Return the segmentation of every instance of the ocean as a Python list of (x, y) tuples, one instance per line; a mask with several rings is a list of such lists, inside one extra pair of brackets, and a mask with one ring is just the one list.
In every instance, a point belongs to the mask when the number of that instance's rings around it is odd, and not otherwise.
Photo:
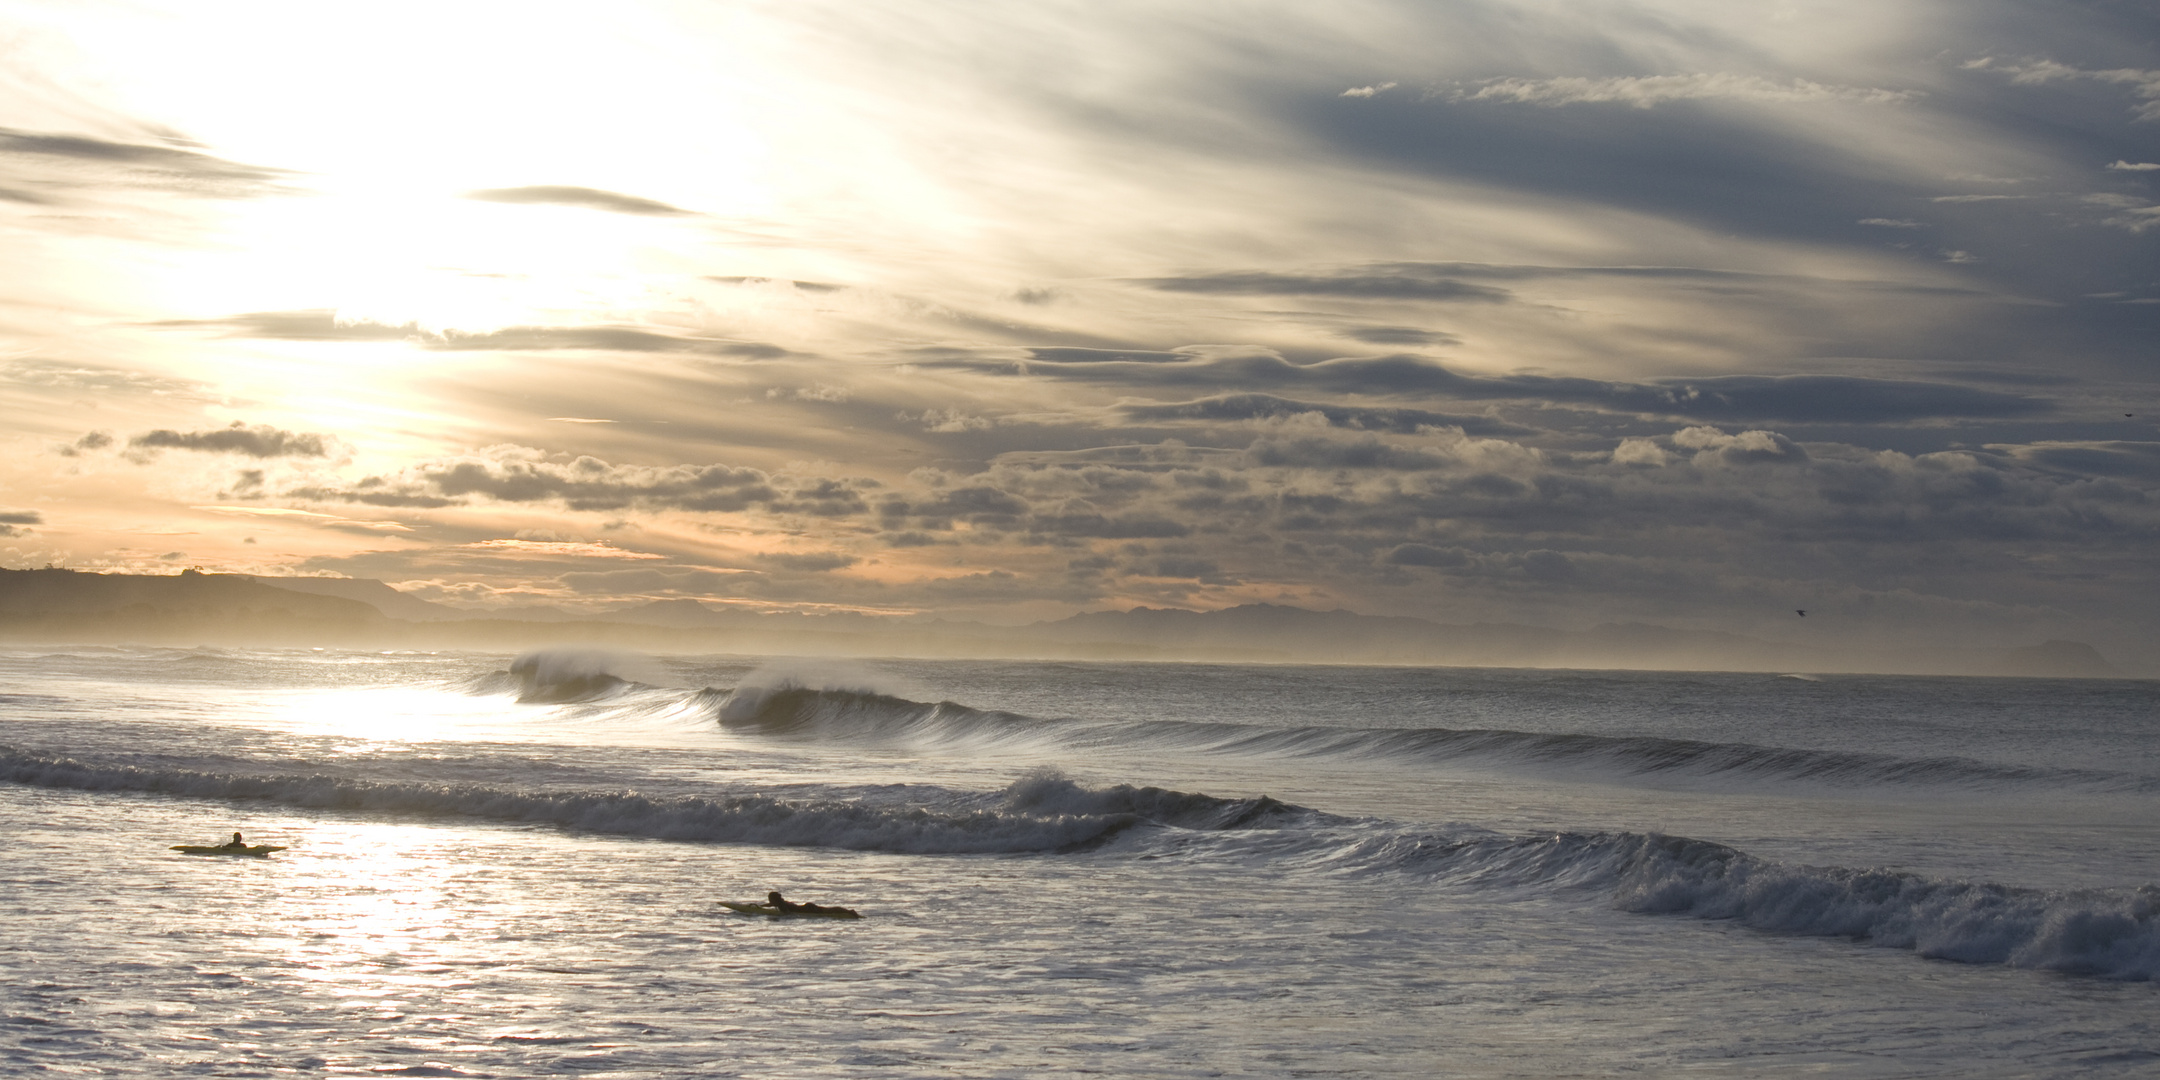
[[(0, 653), (0, 1071), (27, 1075), (777, 1077), (1309, 1076), (2102, 1077), (2160, 1073), (2160, 683), (2135, 681), (1177, 664), (648, 657), (570, 650), (511, 655), (76, 647)], [(718, 906), (767, 893), (858, 909), (856, 921), (752, 918)], [(172, 845), (221, 843), (233, 831), (284, 849), (265, 859), (182, 855)]]

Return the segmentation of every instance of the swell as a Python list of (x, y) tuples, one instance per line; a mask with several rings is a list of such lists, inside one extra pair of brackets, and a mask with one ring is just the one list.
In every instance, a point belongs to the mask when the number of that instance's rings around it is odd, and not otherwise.
[(2160, 886), (2105, 889), (2053, 890), (1934, 878), (1891, 870), (1801, 866), (1762, 859), (1724, 845), (1682, 837), (1633, 833), (1565, 833), (1531, 838), (1487, 837), (1452, 839), (1396, 835), (1353, 843), (1327, 857), (1345, 867), (1410, 872), (1458, 885), (1608, 890), (1615, 906), (1630, 912), (1735, 921), (1758, 930), (1808, 936), (1838, 937), (1942, 960), (2021, 967), (2136, 981), (2160, 979)]
[(1268, 799), (1230, 799), (1151, 787), (1087, 788), (1052, 773), (1034, 773), (992, 794), (933, 791), (933, 802), (898, 803), (886, 798), (784, 800), (761, 794), (660, 797), (619, 790), (534, 790), (494, 784), (389, 782), (314, 774), (225, 772), (83, 761), (0, 748), (0, 781), (48, 788), (231, 801), (263, 801), (302, 809), (541, 824), (568, 830), (682, 841), (835, 848), (909, 854), (1017, 854), (1087, 851), (1146, 827), (1183, 829), (1233, 842), (1275, 872), (1408, 875), (1443, 887), (1524, 890), (1543, 896), (1588, 891), (1629, 912), (1730, 921), (1769, 932), (1838, 937), (1937, 959), (2142, 981), (2160, 979), (2160, 887), (2054, 890), (1935, 878), (1891, 870), (1801, 866), (1766, 860), (1718, 843), (1657, 834), (1600, 832), (1513, 837), (1479, 831), (1455, 836), (1407, 832), (1384, 821), (1343, 819)]
[(94, 792), (124, 792), (221, 801), (257, 801), (304, 809), (540, 824), (571, 830), (681, 841), (820, 847), (913, 854), (974, 854), (1061, 851), (1099, 845), (1136, 826), (1216, 830), (1267, 827), (1311, 812), (1269, 799), (1227, 799), (1149, 787), (1085, 788), (1052, 774), (1030, 774), (996, 795), (894, 805), (847, 799), (781, 799), (762, 794), (656, 796), (629, 790), (539, 790), (497, 784), (399, 782), (310, 773), (251, 773), (80, 761), (0, 748), (0, 781), (38, 787)]
[(2043, 785), (2106, 792), (2160, 792), (2160, 778), (2108, 771), (1997, 763), (1950, 755), (1919, 757), (1656, 737), (1524, 732), (1502, 729), (1290, 727), (1269, 728), (1231, 723), (1049, 720), (946, 702), (926, 703), (866, 691), (826, 690), (786, 685), (700, 691), (691, 703), (726, 728), (771, 737), (867, 743), (944, 743), (983, 748), (1025, 742), (1071, 749), (1109, 745), (1120, 749), (1278, 755), (1573, 768), (1634, 777), (1668, 775), (1825, 783), (1843, 786), (1910, 785), (1966, 786)]

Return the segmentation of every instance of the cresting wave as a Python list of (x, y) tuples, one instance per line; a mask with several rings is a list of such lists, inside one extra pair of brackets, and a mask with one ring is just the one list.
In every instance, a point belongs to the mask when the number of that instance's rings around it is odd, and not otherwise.
[(1221, 838), (1264, 866), (1333, 875), (1408, 874), (1442, 886), (1604, 894), (1622, 910), (1739, 922), (1769, 932), (1842, 937), (1951, 961), (1999, 964), (2129, 980), (2160, 979), (2160, 888), (2048, 890), (1938, 879), (1887, 870), (1797, 866), (1764, 860), (1718, 843), (1653, 834), (1579, 832), (1517, 838), (1478, 831), (1463, 836), (1405, 832), (1383, 821), (1353, 821), (1267, 799), (1232, 799), (1146, 787), (1087, 788), (1052, 773), (1031, 773), (998, 792), (945, 798), (943, 804), (895, 804), (883, 799), (795, 801), (754, 794), (720, 797), (651, 797), (628, 791), (540, 791), (471, 783), (397, 783), (315, 775), (238, 773), (94, 763), (0, 748), (0, 781), (56, 789), (127, 792), (224, 801), (266, 801), (295, 808), (544, 824), (579, 831), (682, 841), (823, 847), (908, 854), (1016, 854), (1087, 851), (1146, 826), (1166, 826)]
[[(634, 661), (636, 657), (601, 650), (547, 649), (527, 652), (516, 657), (507, 670), (510, 685), (515, 687), (519, 701), (529, 703), (557, 703), (591, 701), (606, 698), (636, 684), (619, 672)], [(480, 689), (493, 691), (496, 687), (492, 681), (482, 683)]]
[(313, 774), (252, 774), (95, 763), (0, 748), (0, 781), (39, 787), (86, 791), (119, 791), (213, 800), (264, 801), (299, 808), (544, 824), (581, 831), (683, 841), (822, 847), (913, 854), (988, 854), (1072, 850), (1101, 844), (1132, 828), (1149, 825), (1209, 830), (1263, 827), (1308, 812), (1270, 799), (1226, 799), (1147, 787), (1088, 789), (1051, 774), (1030, 774), (990, 799), (949, 801), (946, 805), (875, 805), (841, 800), (799, 801), (754, 794), (717, 797), (649, 796), (632, 791), (528, 790), (490, 784), (390, 782)]
[(1454, 840), (1391, 838), (1342, 854), (1346, 860), (1423, 873), (1452, 883), (1609, 889), (1617, 907), (1632, 912), (1735, 921), (1760, 930), (1810, 936), (1844, 937), (1882, 947), (1912, 950), (1923, 957), (2143, 981), (2160, 978), (2160, 886), (2113, 889), (2048, 890), (1939, 879), (1889, 870), (1798, 866), (1761, 859), (1724, 845), (1681, 837), (1628, 833), (1566, 834), (1545, 837)]
[(1654, 737), (1540, 733), (1495, 729), (1296, 727), (1269, 728), (1229, 723), (1049, 720), (943, 702), (931, 704), (866, 691), (817, 689), (785, 684), (701, 691), (692, 702), (728, 728), (766, 736), (891, 743), (954, 744), (978, 748), (1023, 742), (1069, 748), (1110, 743), (1129, 750), (1164, 749), (1190, 752), (1264, 754), (1448, 762), (1465, 761), (1596, 770), (1624, 775), (1684, 775), (1815, 782), (1849, 786), (1924, 784), (1953, 786), (2039, 784), (2106, 792), (2160, 792), (2160, 778), (2102, 771), (2001, 764), (1950, 756), (1920, 758)]

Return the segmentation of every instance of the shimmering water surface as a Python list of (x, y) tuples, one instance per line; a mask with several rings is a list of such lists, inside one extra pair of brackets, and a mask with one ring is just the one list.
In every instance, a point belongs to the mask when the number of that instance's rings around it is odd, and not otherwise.
[[(562, 651), (524, 657), (78, 649), (0, 654), (0, 1060), (8, 1072), (87, 1075), (728, 1076), (1552, 1076), (1556, 1075), (2145, 1076), (2160, 1068), (2160, 687), (2133, 682), (1170, 665), (657, 659)], [(717, 907), (772, 890), (862, 910), (862, 921), (759, 920)], [(216, 842), (233, 830), (288, 849), (264, 860), (179, 855), (169, 845)]]

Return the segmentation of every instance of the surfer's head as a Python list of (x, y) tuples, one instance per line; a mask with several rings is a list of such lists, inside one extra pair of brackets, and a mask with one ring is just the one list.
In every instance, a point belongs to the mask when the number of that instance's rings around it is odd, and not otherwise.
[(777, 906), (784, 902), (781, 892), (776, 891), (769, 891), (767, 897), (767, 903)]
[(241, 832), (237, 831), (233, 833), (232, 839), (232, 843), (236, 845), (245, 844)]

